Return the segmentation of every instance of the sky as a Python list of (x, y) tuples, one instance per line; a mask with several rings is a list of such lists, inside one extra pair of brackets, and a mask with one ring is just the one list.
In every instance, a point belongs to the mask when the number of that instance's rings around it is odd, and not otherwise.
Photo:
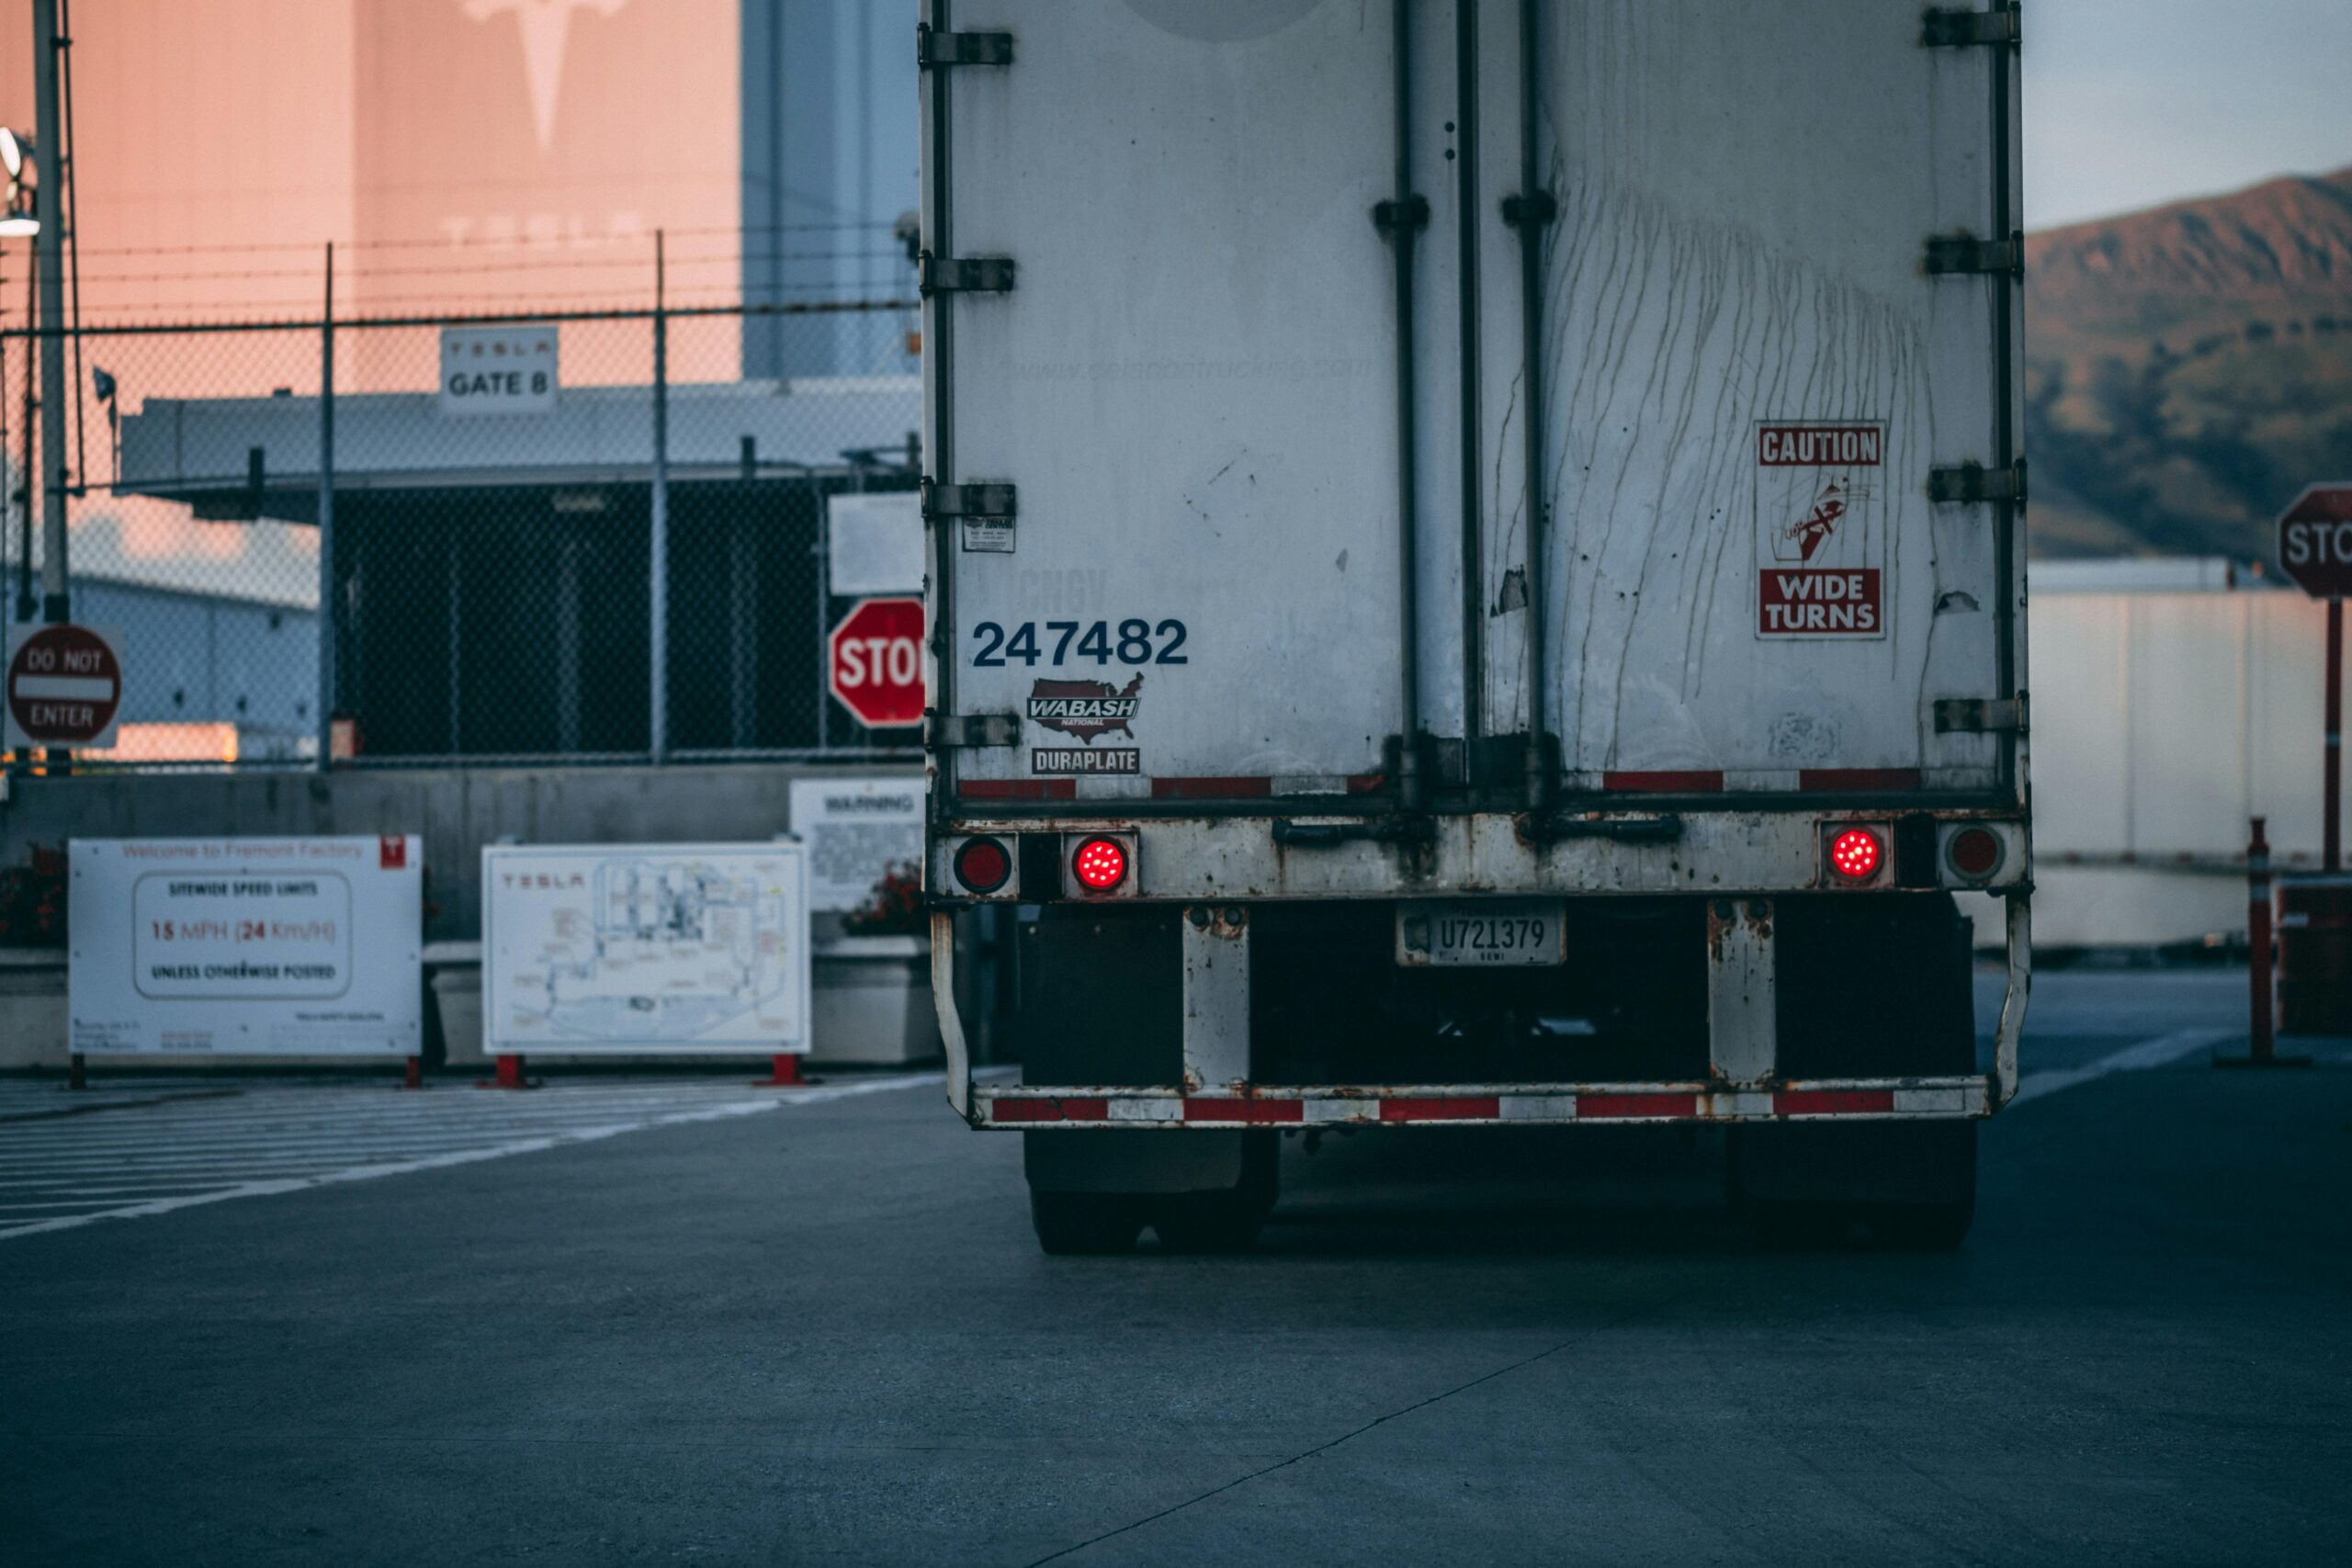
[(2030, 0), (2025, 6), (2026, 204), (2029, 227), (2041, 228), (2237, 188), (2285, 173), (2316, 174), (2352, 164), (2352, 113), (2347, 113), (2347, 82), (2352, 82), (2352, 0)]

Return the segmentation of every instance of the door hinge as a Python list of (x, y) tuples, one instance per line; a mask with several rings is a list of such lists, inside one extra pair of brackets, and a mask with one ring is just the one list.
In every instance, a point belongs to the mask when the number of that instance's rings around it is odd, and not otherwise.
[(970, 518), (1011, 519), (1017, 515), (1017, 489), (1012, 482), (987, 482), (941, 485), (926, 479), (922, 485), (922, 513), (927, 518), (966, 517)]
[(1012, 747), (1019, 744), (1020, 718), (1012, 713), (986, 713), (957, 715), (944, 715), (926, 709), (924, 719), (924, 739), (927, 749), (943, 750)]
[(1384, 233), (1390, 233), (1402, 227), (1416, 230), (1426, 228), (1430, 220), (1430, 206), (1424, 197), (1414, 195), (1402, 200), (1385, 199), (1376, 203), (1372, 209), (1373, 222)]
[(1007, 292), (1014, 288), (1015, 265), (1013, 258), (998, 256), (942, 258), (925, 250), (918, 257), (918, 290), (924, 296), (944, 292)]
[(936, 30), (927, 24), (919, 24), (917, 52), (919, 69), (967, 65), (1009, 65), (1013, 60), (1013, 36), (1008, 32), (959, 32)]
[(2022, 233), (2014, 233), (2007, 240), (1989, 241), (1964, 234), (1930, 236), (1925, 243), (1924, 270), (1930, 276), (1966, 275), (1991, 275), (2022, 278), (2024, 275), (2024, 245)]
[(2007, 6), (1992, 10), (1942, 8), (1930, 8), (1924, 14), (1921, 44), (1929, 48), (1986, 46), (2016, 48), (2021, 43), (2021, 7), (2016, 0)]
[(2007, 468), (1989, 468), (1975, 463), (1930, 470), (1928, 492), (1931, 501), (1939, 504), (1967, 504), (2005, 502), (2025, 504), (2028, 498), (2027, 462), (2021, 458)]
[(2008, 732), (2021, 734), (2027, 731), (2028, 703), (2025, 694), (2012, 699), (1954, 698), (1935, 700), (1933, 706), (1935, 728), (1938, 734)]
[(1557, 217), (1557, 203), (1550, 192), (1539, 190), (1530, 197), (1514, 194), (1504, 197), (1501, 205), (1501, 217), (1506, 225), (1516, 228), (1523, 221), (1530, 220), (1539, 227), (1555, 221)]

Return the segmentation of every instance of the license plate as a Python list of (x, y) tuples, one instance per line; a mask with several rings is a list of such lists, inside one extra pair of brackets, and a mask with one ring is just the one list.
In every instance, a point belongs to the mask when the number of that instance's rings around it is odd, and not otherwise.
[(1397, 914), (1396, 962), (1408, 966), (1553, 966), (1566, 963), (1565, 901), (1480, 901), (1400, 904)]

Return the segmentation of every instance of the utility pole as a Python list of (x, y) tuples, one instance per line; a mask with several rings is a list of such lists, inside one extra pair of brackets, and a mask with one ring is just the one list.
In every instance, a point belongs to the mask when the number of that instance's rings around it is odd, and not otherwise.
[(43, 523), (42, 619), (52, 624), (69, 621), (66, 434), (71, 408), (79, 389), (65, 385), (63, 230), (65, 209), (60, 107), (61, 42), (57, 31), (57, 0), (33, 0), (37, 163), (40, 223), (36, 243), (39, 259), (41, 461), (39, 483)]

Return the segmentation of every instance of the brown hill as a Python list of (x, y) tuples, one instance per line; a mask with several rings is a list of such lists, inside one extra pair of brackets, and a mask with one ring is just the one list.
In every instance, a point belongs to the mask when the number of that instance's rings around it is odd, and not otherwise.
[(2032, 543), (2036, 555), (2214, 553), (2258, 559), (2267, 555), (2269, 520), (2309, 479), (2352, 475), (2352, 168), (2324, 176), (2279, 178), (2245, 191), (2033, 234), (2027, 242), (2028, 437), (2033, 470)]

